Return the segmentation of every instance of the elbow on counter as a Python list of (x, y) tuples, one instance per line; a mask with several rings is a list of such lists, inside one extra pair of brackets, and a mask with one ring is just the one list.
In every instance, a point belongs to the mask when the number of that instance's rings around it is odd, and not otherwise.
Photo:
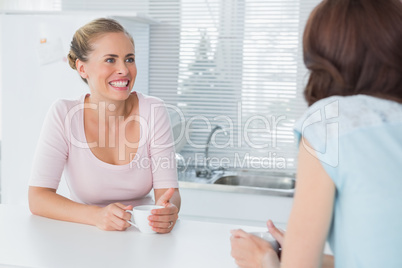
[(37, 192), (35, 188), (39, 188), (37, 187), (29, 186), (28, 193), (28, 198), (29, 208), (32, 214), (35, 215), (40, 215), (37, 202), (38, 197), (37, 196)]
[(34, 215), (43, 216), (43, 212), (42, 211), (45, 206), (46, 208), (46, 203), (49, 202), (50, 197), (49, 194), (55, 194), (56, 190), (55, 189), (40, 187), (33, 186), (29, 186), (28, 193), (28, 198), (29, 208), (32, 214)]

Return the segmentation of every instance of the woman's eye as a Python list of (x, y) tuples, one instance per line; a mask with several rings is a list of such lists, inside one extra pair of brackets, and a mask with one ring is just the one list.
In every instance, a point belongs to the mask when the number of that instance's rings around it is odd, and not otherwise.
[(135, 62), (135, 59), (133, 58), (128, 58), (127, 57), (126, 62), (131, 63)]
[(110, 63), (114, 63), (115, 61), (115, 59), (113, 58), (110, 58), (106, 59), (106, 62)]

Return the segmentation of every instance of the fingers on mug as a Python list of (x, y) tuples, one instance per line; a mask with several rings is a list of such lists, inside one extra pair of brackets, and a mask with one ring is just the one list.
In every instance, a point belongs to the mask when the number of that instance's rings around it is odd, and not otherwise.
[(163, 206), (151, 205), (141, 205), (143, 206), (138, 206), (133, 208), (133, 210), (126, 210), (126, 212), (128, 212), (133, 215), (132, 219), (134, 220), (128, 220), (127, 222), (134, 226), (142, 232), (145, 233), (156, 233), (149, 224), (148, 216), (152, 215), (151, 212), (154, 209), (158, 209), (163, 208)]

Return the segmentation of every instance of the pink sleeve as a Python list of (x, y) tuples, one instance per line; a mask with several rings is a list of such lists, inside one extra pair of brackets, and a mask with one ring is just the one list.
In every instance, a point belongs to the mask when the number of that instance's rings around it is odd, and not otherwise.
[(175, 156), (174, 140), (169, 117), (167, 110), (162, 100), (160, 103), (151, 103), (150, 128), (150, 140), (149, 144), (150, 148), (150, 157), (153, 176), (153, 189), (170, 188), (178, 188), (177, 171)]
[(57, 189), (61, 178), (68, 155), (68, 144), (64, 130), (64, 119), (67, 113), (67, 108), (62, 101), (57, 101), (50, 108), (45, 119), (37, 145), (33, 163), (29, 185)]

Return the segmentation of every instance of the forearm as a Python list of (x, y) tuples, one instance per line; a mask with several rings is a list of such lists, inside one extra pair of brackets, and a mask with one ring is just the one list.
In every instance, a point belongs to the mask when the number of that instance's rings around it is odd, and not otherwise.
[(334, 268), (334, 257), (331, 255), (324, 254), (323, 256), (322, 265), (321, 267), (324, 268)]
[(57, 194), (55, 190), (46, 188), (39, 187), (35, 187), (29, 186), (29, 205), (30, 209), (33, 214), (53, 219), (72, 222), (81, 223), (91, 225), (96, 225), (96, 215), (100, 207), (92, 206), (78, 203), (73, 201), (58, 194)]
[(181, 200), (180, 194), (178, 189), (175, 189), (175, 191), (171, 199), (170, 200), (171, 203), (175, 205), (178, 209), (180, 212)]

